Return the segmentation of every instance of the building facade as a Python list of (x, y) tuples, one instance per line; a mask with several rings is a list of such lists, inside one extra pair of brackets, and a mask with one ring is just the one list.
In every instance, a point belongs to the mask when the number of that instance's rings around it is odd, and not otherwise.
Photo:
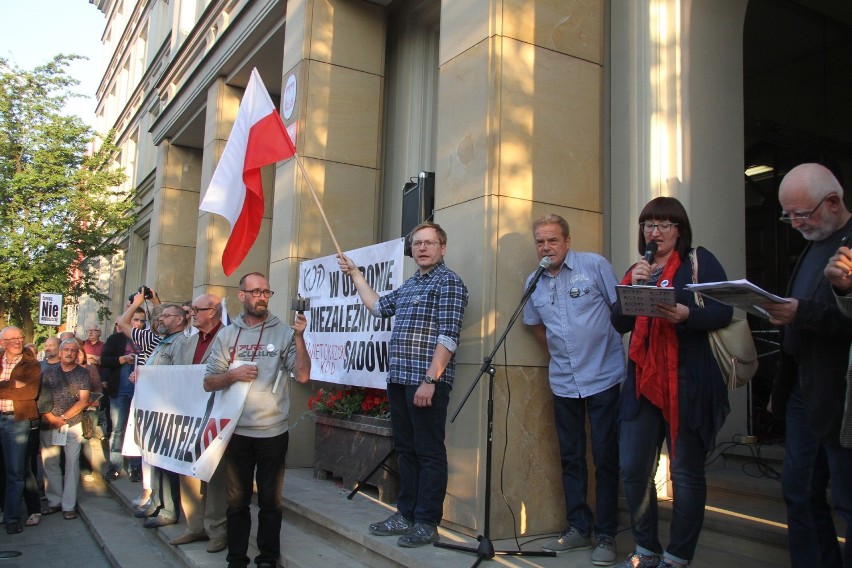
[[(662, 194), (678, 197), (690, 212), (697, 241), (721, 258), (731, 279), (746, 276), (746, 207), (744, 191), (743, 32), (749, 0), (90, 0), (105, 16), (105, 71), (98, 93), (97, 130), (116, 128), (121, 154), (117, 157), (137, 195), (139, 220), (125, 239), (124, 255), (104, 263), (103, 281), (113, 315), (122, 312), (125, 298), (143, 283), (157, 290), (164, 301), (183, 301), (205, 291), (226, 297), (234, 315), (239, 275), (256, 270), (268, 274), (277, 293), (269, 305), (279, 315), (288, 313), (302, 260), (335, 253), (334, 246), (294, 159), (264, 169), (265, 216), (257, 243), (235, 275), (225, 278), (220, 261), (229, 230), (225, 220), (197, 209), (228, 138), (250, 70), (257, 68), (281, 113), (340, 245), (346, 250), (400, 237), (403, 184), (421, 171), (435, 171), (435, 220), (449, 232), (447, 263), (462, 276), (471, 293), (458, 354), (456, 401), (467, 391), (523, 294), (524, 278), (537, 266), (530, 221), (548, 212), (557, 212), (570, 222), (573, 248), (605, 254), (620, 274), (636, 259), (637, 215), (647, 201)], [(495, 381), (495, 463), (494, 498), (501, 486), (517, 521), (502, 507), (492, 511), (492, 537), (549, 532), (564, 529), (558, 449), (553, 429), (546, 356), (520, 325), (510, 333)], [(473, 535), (482, 530), (487, 389), (481, 386), (448, 430), (451, 471), (444, 523)], [(293, 432), (289, 460), (294, 468), (312, 465), (313, 431), (304, 423)], [(746, 431), (745, 393), (733, 394), (734, 410), (721, 437)], [(296, 387), (293, 417), (311, 393), (311, 386)], [(91, 317), (98, 307), (84, 300), (77, 309), (79, 322)]]

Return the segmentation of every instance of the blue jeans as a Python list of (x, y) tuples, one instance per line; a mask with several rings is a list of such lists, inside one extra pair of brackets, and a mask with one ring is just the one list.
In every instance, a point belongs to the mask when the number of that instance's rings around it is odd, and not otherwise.
[(563, 489), (568, 526), (576, 529), (584, 535), (589, 536), (592, 528), (593, 514), (586, 501), (588, 489), (588, 468), (586, 460), (586, 412), (588, 412), (591, 430), (592, 451), (595, 467), (597, 521), (594, 527), (595, 534), (614, 537), (617, 532), (617, 507), (619, 474), (617, 421), (620, 384), (584, 399), (553, 396), (555, 423), (561, 457)]
[(692, 560), (703, 523), (707, 491), (704, 464), (706, 450), (698, 432), (685, 427), (686, 420), (680, 420), (675, 457), (671, 457), (671, 442), (668, 424), (663, 418), (661, 410), (642, 397), (639, 402), (639, 410), (633, 420), (622, 420), (620, 424), (620, 458), (624, 491), (630, 513), (632, 530), (637, 552), (644, 554), (663, 554), (658, 532), (658, 508), (654, 476), (659, 460), (662, 443), (665, 438), (669, 448), (670, 474), (673, 487), (673, 505), (669, 544), (664, 556), (678, 563), (685, 564)]
[(437, 525), (441, 522), (448, 480), (448, 463), (445, 442), (446, 419), (451, 387), (441, 380), (436, 385), (431, 407), (414, 407), (413, 398), (419, 385), (404, 385), (389, 383), (387, 388), (395, 448), (397, 454), (400, 479), (400, 490), (397, 502), (397, 509), (406, 519)]
[(5, 489), (5, 502), (4, 519), (7, 524), (22, 524), (22, 500), (25, 482), (26, 461), (28, 441), (30, 432), (30, 420), (16, 421), (13, 415), (2, 414), (0, 418), (0, 445), (2, 449), (5, 465), (6, 482)]
[[(786, 419), (786, 443), (782, 474), (782, 492), (787, 506), (789, 551), (793, 568), (816, 566), (827, 568), (843, 566), (847, 568), (852, 567), (852, 476), (852, 449), (840, 447), (837, 439), (830, 443), (818, 443), (814, 438), (807, 424), (801, 390), (797, 383), (793, 389), (787, 404)], [(832, 479), (831, 488), (835, 508), (846, 523), (846, 547), (842, 558), (830, 507), (826, 495), (829, 479)]]
[(256, 438), (233, 434), (223, 456), (220, 467), (224, 466), (227, 483), (227, 531), (228, 551), (227, 560), (230, 566), (249, 565), (248, 546), (251, 527), (250, 505), (253, 493), (253, 483), (256, 479), (259, 511), (258, 516), (257, 545), (259, 552), (254, 563), (268, 562), (274, 565), (280, 555), (280, 534), (284, 504), (282, 493), (285, 469), (285, 461), (289, 439), (289, 432), (267, 438)]
[[(112, 425), (112, 429), (110, 439), (110, 458), (111, 468), (117, 471), (121, 471), (123, 463), (122, 449), (128, 418), (132, 395), (120, 395), (117, 397), (110, 397), (110, 418)], [(128, 461), (129, 470), (139, 470), (141, 467), (141, 458), (137, 457), (130, 457)]]

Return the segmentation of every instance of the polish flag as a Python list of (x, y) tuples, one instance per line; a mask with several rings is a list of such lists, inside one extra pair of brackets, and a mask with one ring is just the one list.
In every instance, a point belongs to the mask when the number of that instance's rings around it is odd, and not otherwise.
[(242, 263), (258, 235), (264, 211), (264, 199), (260, 167), (293, 157), (295, 148), (271, 99), (256, 69), (253, 69), (236, 117), (233, 128), (199, 209), (224, 216), (230, 222), (231, 232), (222, 256), (222, 264), (225, 275), (230, 276)]

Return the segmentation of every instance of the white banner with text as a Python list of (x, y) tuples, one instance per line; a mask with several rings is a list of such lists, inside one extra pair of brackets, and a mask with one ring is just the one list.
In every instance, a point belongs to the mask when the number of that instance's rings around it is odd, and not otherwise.
[[(300, 268), (299, 295), (310, 300), (310, 308), (305, 313), (308, 321), (305, 339), (312, 363), (311, 379), (341, 384), (385, 389), (389, 362), (389, 345), (393, 318), (378, 318), (372, 315), (363, 304), (350, 277), (339, 270), (336, 254), (302, 262)], [(402, 285), (403, 279), (404, 238), (345, 252), (361, 270), (370, 285), (381, 297)]]
[(206, 365), (153, 365), (139, 367), (135, 391), (129, 415), (122, 453), (127, 456), (142, 456), (145, 461), (155, 466), (180, 474), (208, 481), (215, 471), (229, 440), (235, 429), (250, 386), (249, 382), (238, 382), (221, 391), (207, 392), (202, 388)]

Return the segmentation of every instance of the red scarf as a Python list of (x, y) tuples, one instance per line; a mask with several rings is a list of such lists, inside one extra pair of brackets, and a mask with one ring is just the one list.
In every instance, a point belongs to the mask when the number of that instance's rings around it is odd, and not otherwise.
[[(636, 397), (644, 396), (655, 406), (661, 409), (664, 419), (669, 423), (671, 442), (670, 452), (674, 458), (679, 420), (678, 387), (678, 340), (674, 325), (663, 318), (642, 316), (637, 316), (629, 345), (629, 359), (635, 363), (636, 385)], [(670, 287), (673, 283), (674, 276), (682, 261), (676, 249), (666, 263), (662, 273), (657, 281), (657, 286), (664, 282)], [(632, 268), (622, 280), (621, 284), (631, 285)]]

